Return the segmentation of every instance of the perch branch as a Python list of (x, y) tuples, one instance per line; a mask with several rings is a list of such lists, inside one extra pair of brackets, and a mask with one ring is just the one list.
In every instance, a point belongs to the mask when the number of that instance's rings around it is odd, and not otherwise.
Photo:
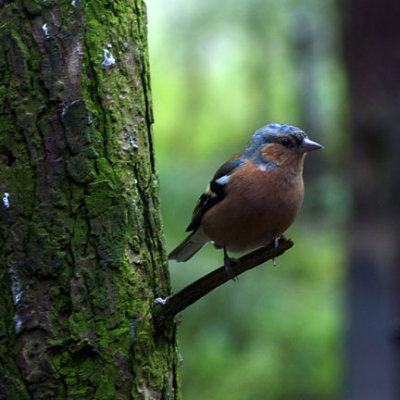
[(172, 294), (165, 299), (156, 299), (156, 306), (154, 312), (155, 319), (160, 322), (167, 319), (172, 318), (177, 314), (204, 296), (208, 293), (229, 280), (233, 277), (236, 277), (244, 272), (257, 266), (271, 259), (278, 257), (293, 246), (293, 242), (283, 237), (280, 239), (276, 248), (274, 241), (265, 247), (256, 250), (238, 259), (239, 263), (233, 263), (232, 268), (232, 276), (228, 276), (224, 266), (217, 269), (204, 276), (175, 293)]

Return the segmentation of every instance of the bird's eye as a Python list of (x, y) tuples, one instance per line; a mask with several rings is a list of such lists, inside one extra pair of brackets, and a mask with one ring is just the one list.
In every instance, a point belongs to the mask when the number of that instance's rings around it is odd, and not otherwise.
[(286, 147), (289, 147), (290, 143), (291, 143), (289, 139), (285, 138), (281, 140), (281, 144)]

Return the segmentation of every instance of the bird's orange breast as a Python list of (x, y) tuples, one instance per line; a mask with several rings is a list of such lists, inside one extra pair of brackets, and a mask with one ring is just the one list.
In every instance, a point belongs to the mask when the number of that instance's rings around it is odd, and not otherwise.
[(251, 163), (244, 168), (240, 167), (235, 170), (228, 185), (226, 197), (204, 214), (201, 225), (206, 235), (215, 243), (216, 247), (225, 247), (232, 252), (241, 252), (262, 246), (283, 233), (293, 222), (302, 203), (304, 194), (304, 186), (301, 173), (294, 174), (282, 167), (264, 170)]

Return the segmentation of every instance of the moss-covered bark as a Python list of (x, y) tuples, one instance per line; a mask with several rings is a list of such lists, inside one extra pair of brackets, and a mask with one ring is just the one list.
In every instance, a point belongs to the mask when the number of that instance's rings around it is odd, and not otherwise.
[(158, 200), (158, 184), (154, 164), (151, 133), (152, 117), (146, 35), (146, 11), (142, 0), (121, 1), (93, 0), (20, 0), (0, 2), (0, 300), (0, 399), (177, 399), (175, 334), (172, 325), (161, 334), (155, 332), (152, 317), (153, 298), (169, 294), (169, 281), (164, 250)]

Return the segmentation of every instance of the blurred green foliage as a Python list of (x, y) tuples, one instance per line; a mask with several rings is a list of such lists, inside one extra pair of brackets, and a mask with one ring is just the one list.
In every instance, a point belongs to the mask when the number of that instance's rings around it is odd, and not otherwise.
[[(287, 235), (295, 241), (295, 247), (278, 259), (276, 269), (270, 262), (241, 276), (237, 283), (229, 282), (183, 312), (183, 321), (179, 328), (179, 350), (182, 355), (183, 394), (185, 399), (308, 399), (335, 399), (340, 397), (343, 374), (343, 283), (347, 255), (345, 231), (349, 202), (345, 170), (347, 153), (345, 116), (346, 83), (340, 56), (339, 20), (333, 0), (284, 0), (210, 1), (176, 0), (171, 2), (147, 0), (151, 72), (155, 118), (154, 133), (156, 157), (160, 175), (162, 209), (168, 250), (182, 241), (195, 202), (219, 165), (242, 148), (256, 129), (271, 122), (290, 123), (306, 130), (311, 138), (325, 144), (325, 150), (311, 154), (307, 159), (305, 168), (306, 196), (302, 211)], [(208, 245), (186, 264), (169, 263), (173, 285), (176, 290), (222, 264), (222, 254)]]

